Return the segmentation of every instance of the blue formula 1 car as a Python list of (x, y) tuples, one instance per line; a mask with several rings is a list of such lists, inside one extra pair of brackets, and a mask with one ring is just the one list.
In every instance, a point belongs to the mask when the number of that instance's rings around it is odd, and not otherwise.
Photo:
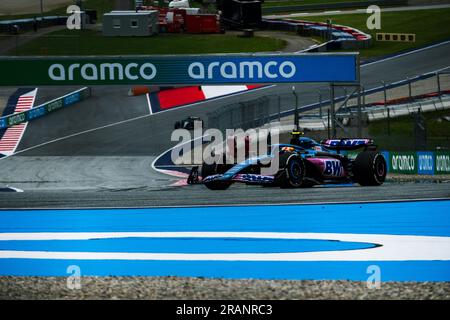
[[(215, 163), (203, 163), (201, 170), (202, 183), (211, 190), (222, 190), (226, 189), (235, 182), (287, 188), (310, 187), (321, 184), (352, 183), (356, 182), (363, 186), (377, 186), (384, 183), (387, 171), (387, 164), (382, 154), (377, 151), (377, 147), (371, 139), (334, 139), (323, 140), (319, 143), (309, 138), (305, 137), (299, 132), (293, 132), (291, 142), (287, 144), (274, 145), (270, 154), (261, 157), (251, 158), (237, 164)], [(271, 167), (272, 161), (278, 161), (277, 171), (272, 174), (263, 174), (264, 168)], [(198, 175), (198, 169), (194, 168), (191, 173), (187, 183), (194, 183), (199, 180)], [(355, 151), (360, 150), (355, 158), (347, 156), (348, 151)]]

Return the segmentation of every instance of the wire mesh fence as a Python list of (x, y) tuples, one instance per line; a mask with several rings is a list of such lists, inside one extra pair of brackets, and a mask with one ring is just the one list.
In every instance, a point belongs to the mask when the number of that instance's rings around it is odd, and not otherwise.
[(295, 99), (294, 95), (284, 94), (278, 95), (266, 96), (227, 105), (213, 112), (207, 114), (207, 124), (209, 128), (215, 128), (221, 130), (224, 134), (226, 129), (241, 129), (246, 130), (259, 127), (272, 121), (277, 119), (281, 119), (281, 112), (288, 107), (295, 105)]
[[(336, 133), (338, 137), (353, 137), (362, 135), (379, 139), (391, 148), (398, 149), (419, 149), (450, 148), (450, 118), (446, 116), (450, 111), (450, 69), (446, 69), (436, 73), (417, 76), (408, 78), (392, 83), (381, 82), (376, 86), (365, 88), (363, 83), (361, 93), (358, 98), (358, 88), (352, 87), (335, 87)], [(226, 129), (234, 129), (238, 128), (246, 130), (259, 127), (270, 122), (278, 121), (280, 126), (287, 130), (294, 128), (294, 111), (296, 104), (299, 108), (298, 124), (304, 130), (309, 131), (309, 135), (323, 138), (331, 136), (330, 128), (332, 119), (330, 119), (330, 90), (317, 91), (317, 99), (306, 110), (300, 104), (295, 94), (274, 94), (227, 105), (207, 115), (208, 127), (220, 129), (224, 134)], [(418, 130), (421, 127), (432, 126), (432, 130)], [(362, 113), (358, 115), (358, 100)], [(422, 117), (417, 116), (418, 111)]]

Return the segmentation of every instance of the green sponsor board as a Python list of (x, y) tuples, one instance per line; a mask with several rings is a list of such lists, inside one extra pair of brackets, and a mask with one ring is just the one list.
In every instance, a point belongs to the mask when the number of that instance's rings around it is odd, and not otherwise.
[(435, 153), (435, 173), (438, 174), (450, 174), (450, 152), (448, 151), (444, 152), (442, 151), (438, 151), (436, 152)]
[(0, 130), (41, 117), (47, 114), (85, 99), (91, 96), (91, 92), (90, 88), (84, 88), (79, 90), (78, 90), (64, 96), (38, 106), (26, 111), (19, 113), (10, 115), (0, 118)]
[(412, 174), (418, 174), (418, 169), (417, 152), (389, 152), (389, 171), (393, 173)]
[(26, 121), (26, 112), (22, 112), (20, 113), (19, 113), (12, 115), (7, 118), (7, 125), (10, 126), (16, 125)]
[(310, 54), (295, 54), (269, 55), (265, 54), (211, 55), (125, 56), (115, 56), (51, 57), (10, 57), (0, 58), (0, 86), (51, 85), (149, 84), (225, 84), (274, 83), (329, 82), (354, 82), (358, 80), (358, 55), (354, 53)]
[(54, 111), (63, 107), (63, 98), (56, 100), (47, 104), (46, 107), (48, 113)]
[[(450, 151), (438, 151), (434, 152), (430, 151), (393, 152), (381, 151), (387, 162), (390, 173), (405, 174), (434, 175), (432, 174), (450, 174)], [(356, 157), (362, 150), (358, 151), (352, 151), (342, 152), (351, 159), (355, 159)]]

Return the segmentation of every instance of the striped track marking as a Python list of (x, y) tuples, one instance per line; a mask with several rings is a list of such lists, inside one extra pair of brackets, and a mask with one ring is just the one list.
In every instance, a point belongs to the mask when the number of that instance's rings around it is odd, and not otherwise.
[[(32, 240), (36, 241), (49, 240), (90, 240), (124, 238), (157, 238), (163, 241), (168, 238), (181, 238), (185, 240), (190, 238), (209, 239), (217, 238), (223, 240), (237, 238), (241, 241), (245, 239), (301, 239), (367, 243), (377, 245), (373, 248), (335, 251), (299, 252), (249, 253), (207, 253), (203, 254), (183, 253), (146, 253), (124, 252), (68, 252), (5, 250), (0, 250), (0, 259), (51, 259), (96, 260), (164, 260), (231, 261), (402, 261), (419, 260), (423, 261), (444, 260), (450, 260), (450, 237), (415, 236), (395, 235), (363, 234), (302, 233), (273, 233), (267, 232), (263, 233), (241, 232), (167, 232), (163, 233), (141, 232), (117, 232), (115, 233), (6, 233), (0, 234), (0, 241), (17, 241)], [(180, 246), (179, 251), (184, 251)]]
[(150, 113), (154, 113), (178, 107), (202, 102), (206, 100), (219, 98), (238, 93), (242, 93), (254, 89), (264, 87), (260, 85), (224, 85), (220, 86), (194, 86), (175, 88), (149, 94), (149, 99), (148, 104), (151, 109)]
[(381, 271), (381, 281), (450, 281), (450, 222), (448, 212), (450, 200), (340, 204), (314, 204), (196, 207), (180, 208), (52, 210), (4, 210), (0, 212), (0, 275), (67, 276), (67, 266), (78, 265), (83, 275), (104, 276), (193, 276), (230, 278), (348, 280), (366, 281), (370, 275), (367, 270), (371, 266), (378, 266)]
[[(6, 155), (10, 155), (14, 153), (22, 138), (28, 124), (28, 122), (26, 122), (7, 128), (3, 136), (0, 140), (0, 153)], [(36, 89), (20, 96), (18, 100), (13, 114), (15, 114), (29, 110), (33, 107), (35, 100), (37, 92), (37, 87)]]

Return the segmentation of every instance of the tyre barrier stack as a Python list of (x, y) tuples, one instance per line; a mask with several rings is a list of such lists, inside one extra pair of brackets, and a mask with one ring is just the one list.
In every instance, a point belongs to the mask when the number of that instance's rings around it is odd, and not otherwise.
[(369, 48), (372, 43), (372, 36), (352, 27), (333, 24), (331, 25), (331, 29), (329, 29), (326, 23), (305, 21), (301, 20), (281, 19), (263, 19), (263, 25), (265, 29), (272, 30), (291, 31), (303, 36), (316, 36), (331, 40), (319, 45), (314, 45), (300, 52), (324, 52), (329, 50), (344, 49), (344, 50)]

